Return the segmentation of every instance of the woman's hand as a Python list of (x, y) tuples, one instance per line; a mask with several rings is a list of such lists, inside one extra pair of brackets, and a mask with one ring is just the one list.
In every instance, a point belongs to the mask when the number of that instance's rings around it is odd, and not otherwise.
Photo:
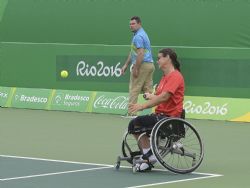
[(149, 93), (144, 93), (143, 96), (145, 100), (150, 100), (156, 95)]
[(129, 111), (132, 113), (135, 113), (139, 111), (142, 111), (144, 108), (145, 107), (141, 104), (129, 104), (128, 109), (129, 107)]

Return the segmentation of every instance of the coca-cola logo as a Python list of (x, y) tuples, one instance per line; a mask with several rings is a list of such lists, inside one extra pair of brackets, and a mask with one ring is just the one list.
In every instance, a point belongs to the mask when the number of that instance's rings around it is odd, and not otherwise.
[(128, 97), (124, 96), (110, 97), (103, 95), (102, 95), (96, 99), (94, 103), (94, 108), (99, 108), (112, 109), (116, 109), (123, 110), (127, 109), (128, 105)]

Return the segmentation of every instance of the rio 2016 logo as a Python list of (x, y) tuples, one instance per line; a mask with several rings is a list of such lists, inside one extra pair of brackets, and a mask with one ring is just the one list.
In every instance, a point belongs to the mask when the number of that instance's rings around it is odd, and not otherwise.
[(111, 76), (112, 77), (120, 77), (122, 73), (121, 70), (121, 68), (119, 68), (120, 64), (120, 62), (119, 62), (114, 66), (105, 66), (103, 62), (101, 61), (97, 62), (97, 64), (91, 66), (83, 61), (79, 61), (76, 68), (76, 72), (77, 76), (82, 76), (103, 77), (101, 76), (107, 77)]
[(184, 106), (186, 113), (196, 114), (213, 115), (221, 115), (223, 116), (227, 114), (228, 112), (227, 103), (226, 103), (222, 105), (212, 105), (211, 102), (205, 102), (202, 104), (197, 105), (195, 104), (190, 100), (189, 100), (184, 103)]

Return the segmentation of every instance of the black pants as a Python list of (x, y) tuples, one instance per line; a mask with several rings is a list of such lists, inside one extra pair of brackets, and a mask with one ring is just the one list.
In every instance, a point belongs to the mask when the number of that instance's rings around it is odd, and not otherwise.
[(139, 133), (152, 130), (152, 129), (157, 122), (164, 118), (168, 117), (168, 116), (157, 114), (149, 114), (151, 115), (147, 115), (139, 116), (131, 120), (128, 126), (128, 132), (131, 134), (139, 134)]

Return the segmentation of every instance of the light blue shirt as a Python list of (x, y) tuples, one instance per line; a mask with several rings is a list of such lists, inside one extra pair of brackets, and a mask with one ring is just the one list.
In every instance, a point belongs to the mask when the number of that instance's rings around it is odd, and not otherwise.
[(153, 63), (152, 53), (150, 45), (150, 41), (147, 34), (146, 33), (143, 28), (140, 28), (139, 30), (135, 32), (132, 40), (131, 49), (131, 60), (132, 64), (135, 64), (137, 56), (137, 49), (142, 48), (144, 49), (144, 58), (142, 63), (145, 62), (151, 62)]

